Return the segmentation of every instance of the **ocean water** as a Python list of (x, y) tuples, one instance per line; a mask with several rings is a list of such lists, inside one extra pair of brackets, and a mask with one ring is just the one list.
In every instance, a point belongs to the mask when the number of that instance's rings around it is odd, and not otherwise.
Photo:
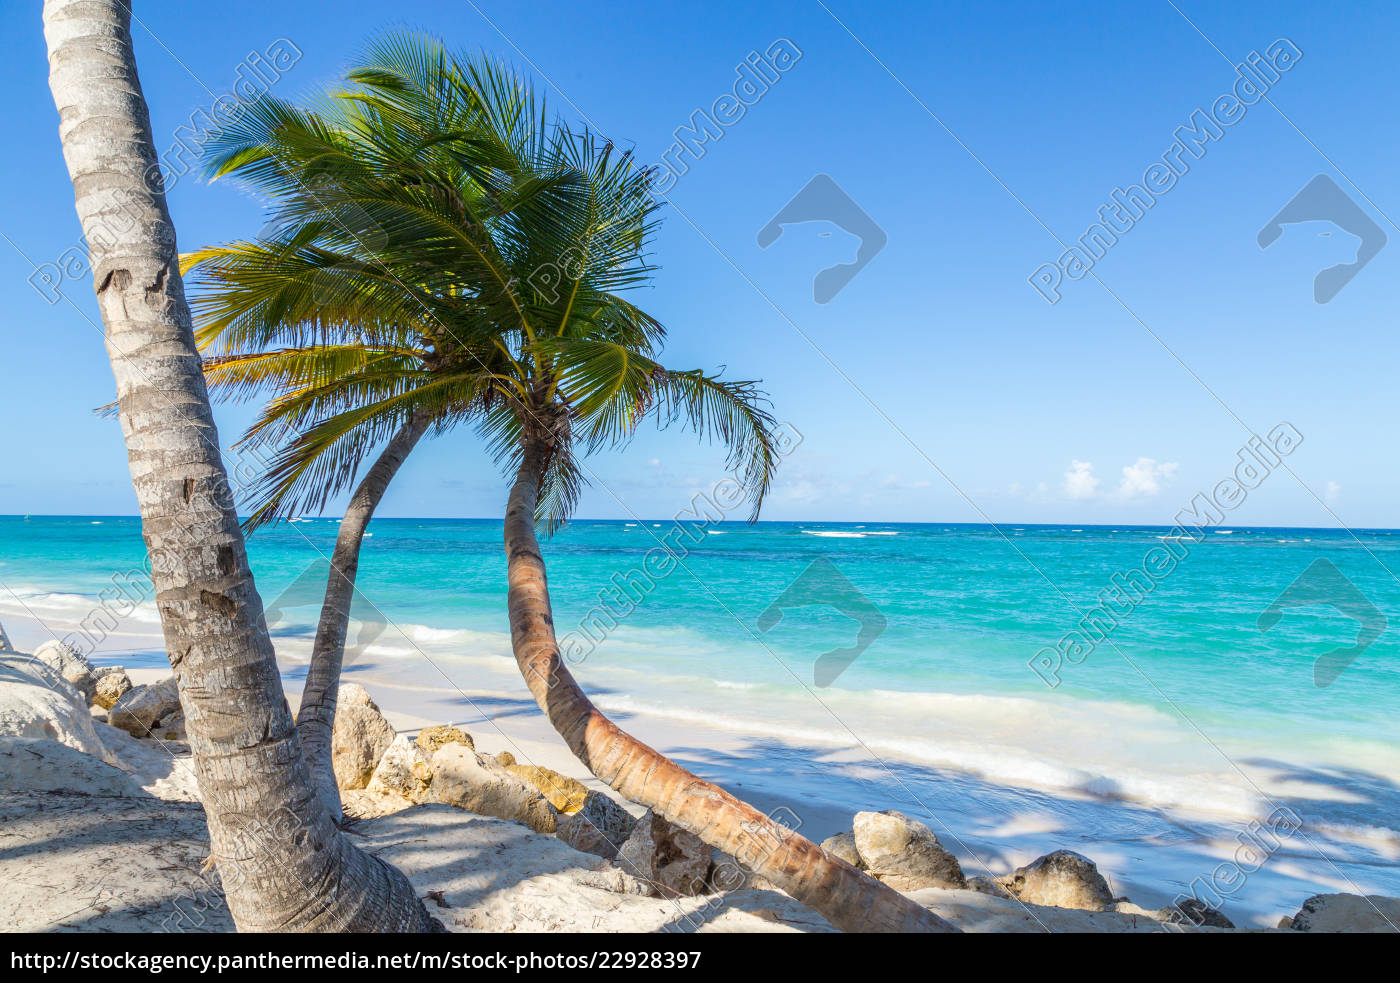
[[(576, 675), (606, 710), (722, 729), (753, 741), (842, 749), (1051, 796), (1125, 802), (1158, 815), (1208, 815), (1228, 827), (1291, 808), (1332, 845), (1372, 862), (1394, 894), (1400, 844), (1400, 580), (1400, 532), (1218, 527), (1198, 542), (1165, 540), (1168, 528), (915, 524), (725, 523), (679, 537), (673, 522), (581, 521), (544, 543), (558, 630)], [(510, 659), (499, 521), (380, 519), (365, 542), (348, 660), (351, 670), (387, 669), (423, 684), (522, 690)], [(85, 622), (98, 660), (164, 664), (150, 637), (158, 623), (147, 593), (129, 614), (97, 614), (119, 584), (143, 584), (139, 521), (125, 517), (0, 517), (0, 620), (39, 622), (61, 637)], [(286, 671), (294, 677), (314, 626), (336, 519), (295, 520), (251, 537), (250, 556)], [(1061, 643), (1116, 582), (1147, 585), (1115, 596), (1117, 625)], [(1259, 617), (1302, 576), (1276, 622), (1262, 631)], [(829, 651), (863, 646), (833, 680)], [(681, 563), (663, 562), (661, 543), (683, 546)], [(1351, 647), (1380, 632), (1358, 655), (1328, 655)]]

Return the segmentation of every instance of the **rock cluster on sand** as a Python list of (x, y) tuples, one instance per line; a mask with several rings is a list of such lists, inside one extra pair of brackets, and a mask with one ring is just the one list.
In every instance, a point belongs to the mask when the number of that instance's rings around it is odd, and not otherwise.
[(108, 722), (138, 737), (151, 736), (151, 731), (166, 717), (179, 712), (180, 706), (177, 688), (173, 676), (149, 686), (134, 687), (122, 666), (93, 668), (85, 656), (66, 642), (52, 640), (39, 644), (32, 656), (33, 661), (52, 670), (72, 686), (84, 704), (109, 711)]
[(432, 755), (432, 800), (480, 814), (522, 822), (536, 832), (553, 834), (557, 828), (557, 812), (544, 796), (491, 758), (460, 744), (451, 744), (441, 747)]
[(551, 833), (576, 850), (611, 860), (637, 875), (658, 895), (687, 896), (706, 891), (713, 864), (710, 850), (697, 838), (650, 813), (642, 824), (614, 800), (551, 768), (520, 764), (509, 751), (487, 756), (479, 752), (469, 733), (449, 724), (423, 728), (414, 739), (397, 734), (362, 686), (343, 682), (337, 702), (333, 760), (345, 810), (360, 819), (389, 814), (412, 805), (437, 802), (485, 816), (519, 822), (538, 833)]
[(558, 818), (556, 836), (575, 849), (611, 860), (615, 859), (637, 823), (637, 819), (610, 797), (590, 790), (585, 799), (582, 808), (572, 813), (561, 813)]
[(674, 825), (649, 810), (636, 824), (632, 832), (620, 848), (617, 862), (624, 872), (645, 882), (656, 895), (665, 897), (690, 896), (707, 893), (709, 876), (713, 860), (711, 848), (696, 836)]
[(1185, 926), (1225, 928), (1234, 927), (1223, 914), (1191, 898), (1177, 907), (1152, 912), (1115, 898), (1107, 881), (1090, 859), (1066, 849), (1046, 854), (1005, 876), (965, 876), (956, 858), (942, 846), (933, 832), (924, 824), (895, 811), (857, 813), (851, 833), (841, 832), (821, 842), (824, 851), (866, 872), (899, 891), (907, 893), (931, 888), (969, 890), (992, 898), (1033, 906), (1096, 912), (1115, 912)]
[(26, 655), (0, 655), (0, 734), (35, 739), (52, 739), (78, 751), (106, 760), (109, 756), (95, 729), (93, 718), (79, 691), (53, 668)]
[(394, 731), (362, 686), (350, 683), (342, 685), (336, 715), (333, 761), (346, 812), (361, 818), (383, 815), (417, 804), (442, 803), (483, 815), (519, 822), (540, 833), (553, 834), (578, 850), (613, 860), (634, 829), (637, 820), (608, 796), (592, 791), (575, 779), (545, 767), (519, 764), (508, 751), (494, 756), (477, 752), (471, 734), (450, 724), (424, 727), (413, 740)]
[(430, 756), (441, 747), (448, 744), (457, 743), (464, 744), (467, 748), (475, 749), (474, 741), (469, 734), (457, 727), (448, 725), (437, 725), (424, 728), (417, 736), (415, 743)]
[(395, 732), (362, 685), (354, 683), (342, 683), (339, 688), (332, 737), (332, 762), (338, 786), (343, 789), (363, 789), (368, 785), (378, 762), (394, 740)]
[[(31, 741), (50, 740), (81, 754), (80, 760), (103, 762), (129, 775), (139, 789), (172, 801), (198, 801), (198, 789), (193, 767), (182, 746), (159, 747), (148, 741), (141, 741), (96, 719), (76, 688), (53, 669), (25, 654), (0, 654), (0, 736)], [(24, 759), (34, 759), (34, 754), (26, 752)]]
[(966, 881), (957, 859), (943, 847), (928, 826), (897, 811), (891, 810), (883, 812), (860, 812), (853, 819), (852, 843), (863, 870), (897, 890), (911, 891), (929, 887), (965, 888)]
[(123, 667), (105, 667), (93, 670), (95, 684), (92, 704), (108, 711), (126, 693), (134, 687)]
[(1114, 905), (1114, 898), (1107, 882), (1092, 861), (1082, 855), (1066, 850), (1059, 850), (1037, 859), (995, 882), (1011, 896), (1027, 903), (1092, 911), (1107, 911)]
[[(540, 791), (489, 756), (476, 752), (470, 735), (455, 726), (426, 727), (415, 740), (397, 734), (362, 686), (351, 682), (340, 686), (332, 741), (333, 765), (339, 787), (345, 791), (365, 790), (371, 799), (352, 803), (357, 814), (380, 814), (389, 803), (442, 803), (484, 815), (523, 823), (538, 833), (556, 832), (558, 812)], [(390, 798), (390, 802), (372, 802), (374, 796)]]
[(1279, 927), (1303, 932), (1395, 932), (1400, 924), (1400, 899), (1375, 895), (1365, 896), (1346, 894), (1322, 894), (1308, 898), (1294, 916), (1282, 919)]
[(74, 686), (87, 704), (92, 704), (95, 692), (95, 681), (92, 667), (86, 658), (73, 647), (63, 642), (54, 640), (45, 642), (36, 648), (33, 654), (35, 660), (55, 670), (68, 682)]
[(173, 676), (152, 684), (135, 686), (126, 691), (116, 700), (108, 711), (107, 723), (136, 737), (154, 737), (156, 730), (166, 718), (180, 713), (183, 722), (177, 684)]

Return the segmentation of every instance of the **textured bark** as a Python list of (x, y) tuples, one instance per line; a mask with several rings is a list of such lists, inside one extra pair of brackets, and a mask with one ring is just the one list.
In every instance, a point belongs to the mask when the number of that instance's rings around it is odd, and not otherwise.
[(241, 931), (421, 931), (437, 927), (402, 874), (350, 844), (315, 798), (311, 779), (287, 706), (228, 485), (179, 271), (175, 237), (159, 175), (147, 107), (138, 81), (130, 32), (130, 11), (121, 0), (46, 0), (43, 11), (53, 96), (60, 115), (60, 136), (90, 257), (119, 403), (119, 415), (142, 521), (166, 648), (177, 681), (216, 861), (232, 915)]
[(533, 526), (540, 474), (549, 452), (547, 443), (529, 440), (508, 502), (505, 529), (509, 589), (508, 600), (513, 652), (533, 696), (573, 753), (601, 780), (627, 798), (647, 806), (715, 848), (730, 854), (846, 931), (956, 932), (948, 922), (834, 856), (713, 784), (703, 780), (617, 727), (593, 705), (561, 660), (554, 629), (545, 568)]
[(354, 492), (341, 524), (331, 559), (327, 586), (297, 718), (297, 728), (319, 797), (334, 817), (341, 816), (341, 804), (332, 761), (332, 736), (345, 643), (355, 589), (360, 549), (368, 524), (396, 472), (432, 422), (425, 414), (416, 414), (392, 438)]

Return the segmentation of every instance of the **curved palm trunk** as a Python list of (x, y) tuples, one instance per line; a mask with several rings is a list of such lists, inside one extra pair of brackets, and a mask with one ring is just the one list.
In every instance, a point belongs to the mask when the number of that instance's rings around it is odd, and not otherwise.
[(561, 661), (555, 636), (545, 568), (533, 526), (540, 474), (547, 452), (542, 443), (528, 443), (508, 504), (505, 525), (505, 544), (508, 560), (509, 616), (515, 657), (533, 696), (573, 753), (601, 780), (627, 798), (647, 806), (715, 848), (731, 854), (845, 931), (957, 931), (950, 924), (897, 892), (820, 849), (809, 840), (782, 827), (751, 806), (698, 777), (617, 727), (593, 705)]
[(331, 568), (296, 723), (317, 792), (330, 814), (340, 818), (341, 804), (332, 762), (332, 734), (347, 631), (354, 595), (360, 549), (367, 526), (393, 477), (431, 424), (426, 414), (416, 414), (393, 437), (353, 493), (341, 524), (330, 564)]
[(175, 237), (160, 181), (147, 108), (138, 81), (130, 32), (130, 11), (121, 0), (45, 0), (44, 13), (52, 92), (59, 112), (61, 140), (90, 257), (119, 403), (120, 417), (148, 550), (167, 652), (175, 673), (216, 860), (231, 913), (240, 930), (317, 931), (321, 930), (422, 931), (438, 927), (401, 873), (352, 846), (318, 803), (286, 702), (229, 489), (180, 276)]

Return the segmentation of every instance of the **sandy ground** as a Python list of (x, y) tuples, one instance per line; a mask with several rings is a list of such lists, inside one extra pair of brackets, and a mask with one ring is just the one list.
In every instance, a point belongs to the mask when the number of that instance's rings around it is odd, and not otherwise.
[[(892, 757), (876, 758), (860, 747), (782, 741), (649, 714), (612, 713), (617, 723), (706, 779), (714, 781), (816, 841), (849, 829), (855, 811), (897, 809), (930, 825), (969, 875), (999, 876), (1056, 849), (1072, 849), (1094, 859), (1115, 892), (1148, 910), (1164, 907), (1236, 853), (1238, 822), (1153, 808), (1121, 799), (1047, 792), (998, 784), (964, 773)], [(551, 767), (600, 791), (602, 787), (566, 749), (529, 697), (508, 659), (503, 670), (482, 659), (465, 666), (428, 666), (406, 661), (353, 667), (346, 676), (365, 686), (396, 728), (409, 734), (428, 724), (453, 723), (468, 729), (483, 752), (511, 751), (520, 762)], [(1220, 906), (1236, 924), (1270, 928), (1308, 897), (1323, 892), (1394, 895), (1394, 866), (1400, 862), (1400, 844), (1362, 845), (1314, 836), (1288, 843)], [(159, 638), (135, 633), (111, 639), (112, 648), (93, 660), (98, 664), (128, 664), (130, 654), (159, 651)], [(21, 650), (52, 635), (41, 626), (7, 618), (6, 627)], [(293, 708), (300, 697), (293, 666), (283, 681)], [(169, 671), (131, 669), (136, 682), (153, 681)]]
[[(132, 774), (52, 740), (0, 737), (0, 931), (50, 930), (111, 931), (229, 931), (233, 927), (214, 874), (206, 864), (209, 841), (199, 803), (153, 797), (187, 794), (192, 770), (181, 746), (136, 741), (102, 726), (98, 731), (124, 763), (137, 763)], [(778, 891), (746, 890), (699, 898), (664, 899), (648, 896), (641, 883), (613, 865), (514, 823), (481, 817), (444, 805), (423, 805), (351, 824), (356, 844), (402, 869), (446, 926), (455, 931), (570, 931), (829, 932), (832, 928), (818, 915)], [(967, 932), (1171, 932), (1142, 905), (1120, 904), (1117, 911), (1091, 912), (1032, 905), (975, 892), (928, 889), (910, 896)], [(529, 738), (515, 726), (507, 736), (479, 720), (474, 732), (483, 751), (505, 750), (597, 785), (546, 730), (541, 718)], [(382, 686), (372, 691), (394, 726), (406, 734), (435, 722), (471, 723), (437, 712), (446, 696), (426, 697), (410, 688)], [(135, 670), (133, 681), (148, 684), (166, 675), (158, 670)], [(1400, 901), (1378, 899), (1393, 918), (1400, 918)], [(1370, 906), (1364, 904), (1345, 918), (1371, 918)], [(837, 810), (828, 819), (844, 827), (850, 819)], [(432, 716), (394, 708), (398, 704), (428, 711)]]
[[(605, 862), (513, 823), (476, 816), (448, 806), (427, 805), (355, 824), (356, 844), (402, 869), (447, 928), (459, 932), (832, 932), (826, 920), (780, 892), (747, 890), (697, 898), (663, 899), (641, 895), (636, 881)], [(195, 803), (165, 802), (98, 782), (99, 795), (55, 788), (39, 792), (0, 787), (0, 931), (171, 932), (225, 932), (234, 930), (215, 875), (203, 867), (209, 848), (202, 809)], [(925, 890), (912, 896), (967, 932), (1161, 932), (1163, 925), (1143, 915), (1113, 912), (1095, 913), (1015, 903), (968, 891)]]

